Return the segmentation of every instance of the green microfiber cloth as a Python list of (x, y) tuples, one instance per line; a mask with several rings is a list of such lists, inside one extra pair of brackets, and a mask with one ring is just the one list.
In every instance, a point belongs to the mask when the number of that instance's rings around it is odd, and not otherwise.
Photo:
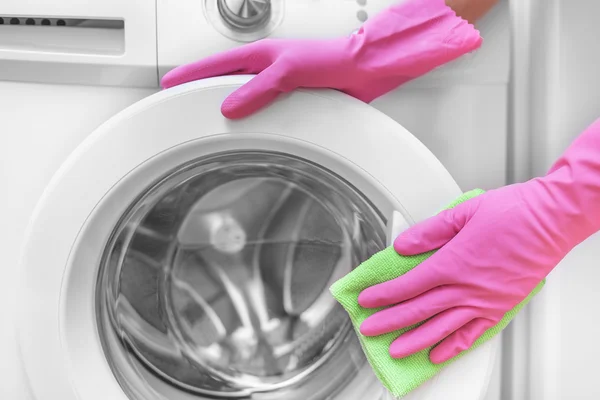
[[(402, 256), (395, 252), (392, 246), (373, 256), (331, 286), (330, 290), (335, 299), (342, 305), (349, 315), (364, 352), (376, 375), (390, 393), (396, 397), (403, 396), (418, 387), (439, 372), (442, 368), (493, 337), (506, 327), (515, 316), (543, 287), (545, 280), (536, 287), (527, 298), (507, 313), (499, 323), (485, 332), (474, 344), (470, 349), (464, 352), (442, 364), (436, 365), (429, 360), (429, 352), (434, 346), (402, 359), (393, 359), (389, 353), (390, 344), (401, 334), (422, 324), (422, 322), (411, 327), (375, 337), (367, 337), (360, 334), (359, 328), (362, 322), (368, 317), (381, 309), (365, 309), (358, 304), (358, 296), (360, 292), (370, 286), (394, 279), (406, 273), (432, 255), (434, 251), (415, 256)], [(474, 190), (464, 194), (446, 208), (452, 208), (465, 201), (483, 193), (483, 190)]]

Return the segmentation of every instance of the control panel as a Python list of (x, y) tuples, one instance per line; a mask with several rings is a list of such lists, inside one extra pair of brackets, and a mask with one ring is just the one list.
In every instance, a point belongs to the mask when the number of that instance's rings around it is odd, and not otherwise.
[[(317, 1), (306, 2), (301, 0), (297, 3), (283, 0), (203, 0), (203, 16), (219, 32), (230, 39), (241, 42), (248, 42), (271, 36), (284, 20), (284, 12), (287, 21), (298, 18), (294, 15), (287, 15), (288, 12), (297, 13), (305, 8), (308, 15), (313, 14), (306, 22), (305, 28), (318, 23), (319, 18), (315, 18), (314, 12), (323, 12), (321, 2)], [(355, 24), (362, 23), (368, 18), (367, 7), (367, 0), (347, 0), (337, 5), (350, 11), (354, 9), (356, 17)], [(390, 1), (379, 1), (380, 4), (386, 4)], [(378, 0), (372, 0), (373, 5)], [(312, 12), (307, 7), (314, 8)], [(337, 22), (331, 22), (335, 26)], [(319, 30), (323, 28), (315, 26)]]
[[(371, 17), (389, 6), (402, 0), (158, 0), (152, 1), (116, 0), (90, 0), (83, 2), (60, 0), (50, 3), (44, 0), (5, 0), (0, 3), (0, 80), (95, 85), (157, 87), (162, 76), (176, 66), (264, 38), (323, 39), (349, 36)], [(485, 39), (482, 49), (428, 74), (419, 83), (453, 82), (474, 84), (507, 83), (509, 74), (509, 37), (506, 19), (493, 14), (503, 11), (499, 8), (477, 25)]]
[(158, 86), (156, 44), (156, 6), (153, 1), (97, 0), (78, 1), (62, 0), (51, 1), (41, 0), (1, 0), (0, 5), (0, 80), (68, 84), (150, 87)]
[(360, 27), (369, 17), (384, 9), (399, 0), (190, 0), (158, 0), (157, 7), (158, 52), (159, 76), (163, 75), (175, 66), (250, 42), (266, 38), (324, 39), (349, 35)]
[[(323, 39), (347, 36), (353, 33), (372, 16), (392, 5), (405, 0), (157, 0), (157, 28), (158, 70), (159, 78), (176, 66), (194, 61), (210, 55), (265, 38), (284, 39)], [(416, 83), (424, 85), (453, 83), (484, 84), (507, 83), (509, 78), (509, 34), (505, 16), (498, 15), (503, 13), (504, 5), (499, 7), (477, 25), (484, 38), (484, 46), (476, 52), (465, 56), (428, 74)]]
[(216, 26), (222, 25), (232, 32), (236, 32), (240, 34), (262, 30), (265, 26), (277, 26), (283, 14), (281, 12), (281, 3), (277, 2), (272, 4), (271, 0), (217, 0), (216, 2), (204, 0), (205, 15), (210, 16), (214, 14), (215, 4), (218, 11), (218, 17), (223, 23)]

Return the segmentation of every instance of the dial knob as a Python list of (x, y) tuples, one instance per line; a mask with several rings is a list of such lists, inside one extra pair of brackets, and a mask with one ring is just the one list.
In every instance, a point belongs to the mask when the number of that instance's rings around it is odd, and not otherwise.
[(271, 0), (217, 0), (219, 12), (223, 21), (233, 29), (245, 31), (252, 30), (259, 28), (269, 21), (271, 14)]

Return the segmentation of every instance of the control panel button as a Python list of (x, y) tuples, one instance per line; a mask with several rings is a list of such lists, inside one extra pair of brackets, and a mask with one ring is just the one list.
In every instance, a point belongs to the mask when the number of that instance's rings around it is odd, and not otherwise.
[(271, 0), (218, 0), (218, 9), (221, 17), (225, 23), (233, 29), (245, 31), (254, 30), (263, 26), (270, 20), (271, 12)]

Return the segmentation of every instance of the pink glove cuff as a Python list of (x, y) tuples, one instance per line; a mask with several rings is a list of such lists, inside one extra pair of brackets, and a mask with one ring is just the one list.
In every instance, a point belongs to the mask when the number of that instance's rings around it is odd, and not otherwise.
[(354, 60), (368, 70), (386, 76), (394, 75), (406, 77), (404, 82), (418, 77), (436, 68), (480, 47), (483, 40), (478, 30), (471, 24), (459, 16), (442, 0), (427, 0), (417, 1), (413, 0), (394, 5), (367, 21), (351, 39), (351, 51), (354, 55)]
[(594, 122), (582, 133), (578, 136), (563, 154), (553, 165), (546, 176), (535, 180), (541, 186), (551, 195), (546, 197), (547, 201), (539, 206), (553, 216), (551, 229), (560, 238), (560, 242), (567, 252), (596, 232), (600, 230), (600, 118)]

